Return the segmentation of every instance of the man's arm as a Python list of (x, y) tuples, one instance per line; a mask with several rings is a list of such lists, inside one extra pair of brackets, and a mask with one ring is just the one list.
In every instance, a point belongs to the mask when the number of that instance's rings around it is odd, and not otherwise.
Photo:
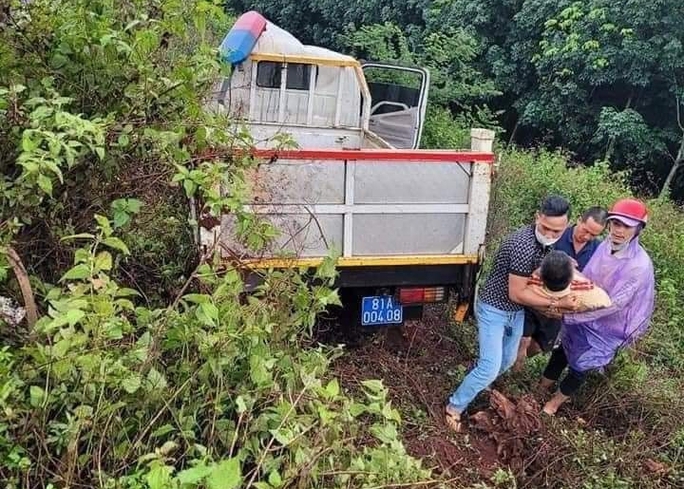
[(537, 294), (530, 288), (528, 288), (528, 283), (529, 277), (518, 275), (513, 273), (509, 273), (508, 280), (508, 286), (509, 298), (511, 301), (521, 305), (534, 308), (547, 309), (551, 310), (555, 308), (560, 307), (567, 309), (575, 309), (576, 297), (571, 294), (560, 299), (544, 297)]
[(628, 304), (634, 300), (640, 285), (639, 277), (635, 276), (633, 279), (626, 282), (618, 289), (609, 294), (611, 299), (612, 304), (608, 307), (580, 313), (567, 314), (563, 316), (563, 321), (567, 324), (577, 324), (591, 322), (613, 314), (623, 309)]

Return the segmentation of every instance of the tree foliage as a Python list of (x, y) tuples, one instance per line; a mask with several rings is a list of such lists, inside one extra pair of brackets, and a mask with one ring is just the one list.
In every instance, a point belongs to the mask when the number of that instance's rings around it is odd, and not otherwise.
[(509, 2), (506, 9), (496, 9), (492, 3), (459, 0), (450, 4), (448, 9), (458, 25), (470, 26), (486, 44), (488, 53), (482, 70), (493, 77), (504, 92), (501, 109), (510, 114), (507, 125), (515, 141), (525, 144), (543, 144), (569, 149), (584, 163), (607, 158), (615, 169), (631, 170), (634, 182), (641, 190), (652, 191), (659, 189), (676, 158), (682, 137), (678, 122), (683, 71), (682, 34), (677, 21), (684, 13), (681, 2), (649, 2), (644, 0), (619, 3), (596, 0), (588, 2), (533, 0)]

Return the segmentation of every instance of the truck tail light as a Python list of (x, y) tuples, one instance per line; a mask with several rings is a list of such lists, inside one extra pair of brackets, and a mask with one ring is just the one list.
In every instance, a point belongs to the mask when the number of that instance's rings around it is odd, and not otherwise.
[(445, 287), (419, 287), (421, 288), (412, 287), (410, 288), (399, 288), (398, 298), (400, 303), (403, 305), (417, 304), (430, 303), (434, 303), (443, 301), (445, 297)]

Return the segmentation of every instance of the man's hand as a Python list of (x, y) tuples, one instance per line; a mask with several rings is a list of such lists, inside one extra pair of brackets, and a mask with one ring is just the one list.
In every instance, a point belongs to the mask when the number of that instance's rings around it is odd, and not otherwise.
[(575, 294), (571, 294), (560, 298), (557, 304), (557, 307), (563, 309), (573, 311), (577, 310), (579, 306), (579, 302)]
[(563, 317), (563, 312), (561, 312), (560, 310), (557, 312), (548, 312), (550, 311), (544, 312), (544, 316), (545, 316), (552, 319), (562, 319)]
[(527, 282), (528, 285), (533, 285), (540, 286), (544, 285), (540, 277), (537, 273), (538, 272), (534, 272), (529, 278)]

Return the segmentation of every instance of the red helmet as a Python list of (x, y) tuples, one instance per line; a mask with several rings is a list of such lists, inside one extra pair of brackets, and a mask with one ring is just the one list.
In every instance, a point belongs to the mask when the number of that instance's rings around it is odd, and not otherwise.
[(648, 212), (645, 203), (639, 200), (630, 198), (625, 198), (615, 202), (608, 214), (608, 219), (616, 219), (631, 227), (634, 227), (638, 225), (646, 226), (648, 219)]

